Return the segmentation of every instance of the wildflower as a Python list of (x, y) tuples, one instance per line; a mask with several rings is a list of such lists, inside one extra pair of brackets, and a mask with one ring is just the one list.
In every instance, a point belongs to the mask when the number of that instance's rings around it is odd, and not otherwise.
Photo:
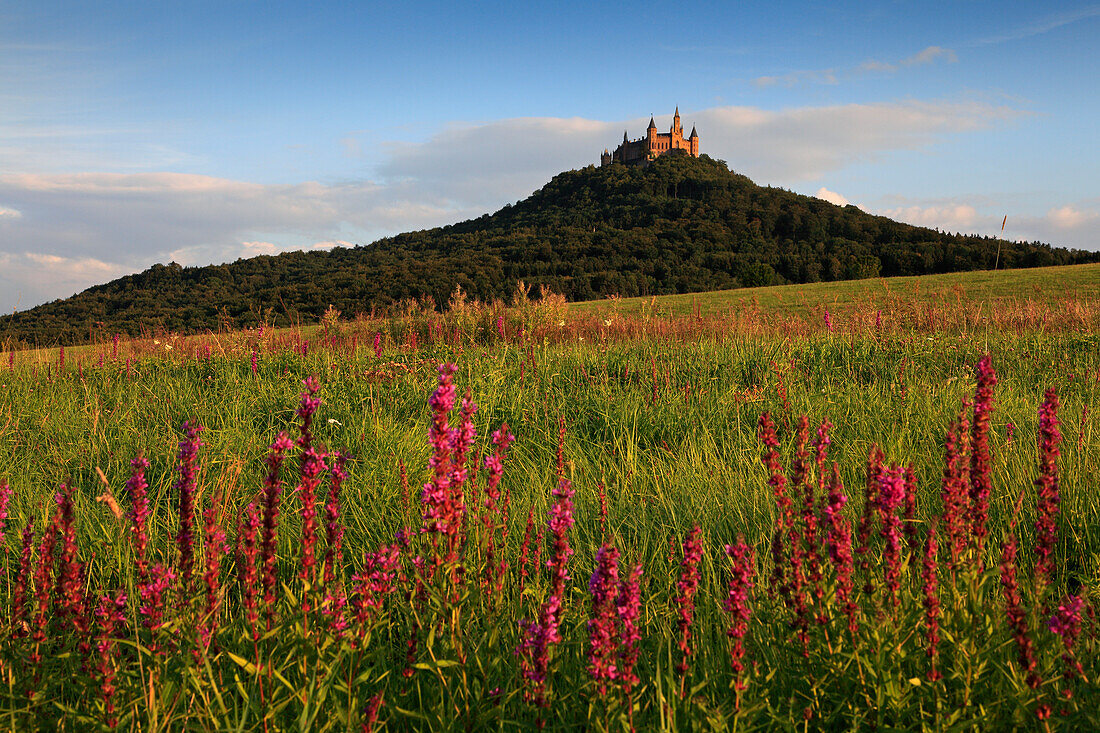
[[(150, 582), (140, 589), (140, 604), (139, 611), (144, 620), (145, 626), (152, 631), (158, 630), (163, 622), (164, 606), (164, 595), (177, 577), (173, 571), (159, 563), (150, 568)], [(154, 639), (153, 646), (157, 646)]]
[(520, 621), (521, 642), (515, 653), (521, 656), (521, 672), (528, 685), (523, 696), (541, 708), (547, 704), (546, 685), (552, 646), (562, 640), (559, 633), (560, 613), (567, 582), (571, 579), (568, 573), (568, 561), (574, 552), (570, 546), (568, 532), (574, 523), (572, 498), (574, 493), (570, 482), (563, 478), (552, 494), (555, 500), (551, 508), (548, 526), (551, 536), (551, 553), (546, 565), (551, 575), (551, 593), (540, 609), (538, 621), (533, 622), (525, 619)]
[(343, 556), (342, 552), (344, 532), (344, 528), (340, 521), (340, 493), (343, 482), (347, 479), (346, 463), (349, 456), (339, 451), (334, 454), (334, 461), (330, 468), (329, 489), (325, 506), (326, 532), (326, 553), (323, 565), (323, 581), (327, 586), (335, 581), (337, 569), (343, 566)]
[(176, 537), (179, 554), (181, 605), (189, 598), (190, 594), (194, 560), (194, 545), (193, 526), (197, 468), (195, 464), (198, 449), (201, 444), (198, 437), (203, 427), (185, 421), (182, 426), (184, 437), (179, 443), (178, 464), (179, 477), (173, 488), (178, 492), (179, 529)]
[(859, 608), (853, 597), (853, 565), (851, 528), (847, 519), (842, 515), (842, 511), (848, 500), (835, 462), (830, 475), (827, 502), (824, 514), (826, 529), (826, 540), (830, 559), (834, 566), (837, 577), (837, 601), (842, 604), (848, 620), (848, 630), (853, 636), (858, 630)]
[(251, 372), (254, 377), (258, 375), (259, 362), (258, 357), (258, 351), (254, 347), (251, 353), (250, 362)]
[(373, 344), (374, 352), (376, 358), (381, 358), (382, 354), (382, 335), (379, 331), (374, 335)]
[(731, 621), (726, 634), (734, 642), (730, 653), (731, 665), (735, 675), (735, 689), (740, 690), (745, 689), (745, 684), (741, 678), (744, 654), (744, 638), (747, 633), (751, 612), (748, 602), (754, 583), (755, 569), (755, 556), (752, 548), (745, 544), (744, 537), (739, 535), (734, 545), (726, 545), (725, 550), (732, 562), (732, 573), (727, 595), (723, 607)]
[(1046, 391), (1044, 402), (1039, 410), (1040, 460), (1040, 476), (1035, 482), (1038, 491), (1037, 518), (1035, 522), (1036, 537), (1035, 546), (1035, 578), (1044, 587), (1049, 585), (1054, 569), (1053, 555), (1057, 541), (1057, 518), (1059, 510), (1059, 475), (1057, 463), (1060, 453), (1059, 445), (1062, 439), (1057, 416), (1059, 405), (1057, 394), (1053, 387)]
[(25, 636), (28, 630), (27, 617), (27, 592), (32, 573), (33, 543), (34, 539), (33, 518), (27, 522), (22, 532), (19, 568), (12, 591), (10, 607), (10, 625), (12, 638), (20, 638)]
[(114, 660), (115, 637), (116, 629), (124, 623), (126, 618), (127, 595), (120, 590), (113, 598), (108, 595), (100, 596), (95, 612), (99, 628), (97, 647), (99, 656), (96, 667), (100, 680), (100, 692), (104, 705), (105, 723), (108, 728), (114, 729), (118, 723), (114, 703), (116, 670)]
[(961, 411), (948, 430), (945, 448), (946, 452), (941, 491), (943, 507), (942, 519), (943, 529), (951, 556), (951, 567), (956, 570), (959, 565), (959, 557), (964, 550), (968, 541), (968, 513), (970, 497), (968, 492), (969, 476), (969, 422), (966, 413), (970, 402), (964, 401)]
[(263, 490), (263, 525), (261, 549), (262, 582), (268, 630), (272, 627), (275, 612), (276, 594), (278, 588), (276, 551), (277, 547), (277, 533), (282, 485), (280, 473), (285, 456), (293, 445), (285, 432), (280, 432), (275, 441), (270, 445), (267, 460), (268, 472), (265, 476)]
[(1018, 547), (1015, 528), (1022, 499), (1022, 493), (1017, 500), (1007, 536), (1002, 549), (1002, 557), (1000, 567), (1000, 578), (1005, 604), (1006, 619), (1017, 648), (1019, 665), (1025, 673), (1028, 685), (1034, 689), (1038, 687), (1041, 680), (1036, 671), (1037, 665), (1032, 641), (1029, 634), (1027, 615), (1019, 589), (1016, 562)]
[(370, 700), (364, 713), (365, 719), (361, 727), (361, 733), (373, 733), (374, 726), (377, 721), (379, 710), (383, 704), (383, 697), (382, 693), (376, 693)]
[(695, 525), (683, 543), (683, 559), (680, 564), (681, 572), (677, 585), (677, 595), (675, 599), (677, 610), (677, 629), (678, 645), (682, 655), (676, 669), (681, 676), (681, 696), (685, 691), (686, 675), (690, 667), (690, 659), (694, 651), (691, 645), (691, 629), (694, 617), (695, 599), (700, 580), (699, 563), (702, 558), (702, 549), (699, 537), (701, 532), (699, 525)]
[(769, 591), (774, 595), (776, 588), (785, 596), (789, 595), (789, 589), (785, 581), (785, 557), (787, 553), (784, 546), (784, 542), (793, 525), (793, 503), (786, 493), (786, 478), (780, 465), (778, 450), (779, 443), (770, 414), (766, 411), (759, 419), (759, 437), (765, 448), (765, 453), (762, 460), (768, 470), (770, 477), (768, 482), (775, 498), (778, 515), (771, 545), (772, 563), (772, 573), (769, 580)]
[(0, 480), (0, 543), (3, 539), (8, 517), (8, 511), (10, 500), (14, 492), (7, 480)]
[(929, 529), (925, 542), (922, 560), (923, 604), (925, 611), (925, 628), (927, 644), (927, 652), (930, 662), (928, 677), (930, 681), (935, 681), (943, 677), (936, 667), (939, 640), (939, 619), (941, 612), (938, 594), (937, 559), (938, 545), (936, 537), (936, 525), (934, 521)]
[(1077, 677), (1084, 677), (1084, 669), (1074, 653), (1074, 647), (1081, 632), (1081, 614), (1084, 604), (1084, 598), (1080, 595), (1066, 595), (1048, 622), (1048, 627), (1050, 631), (1061, 638), (1064, 650), (1062, 657), (1064, 665), (1064, 676), (1067, 681)]
[[(322, 401), (315, 395), (320, 386), (316, 378), (312, 376), (303, 381), (305, 389), (301, 394), (297, 416), (301, 419), (300, 434), (296, 444), (299, 449), (299, 482), (295, 490), (300, 500), (300, 514), (302, 521), (302, 535), (299, 578), (309, 586), (314, 580), (316, 533), (316, 490), (320, 483), (320, 474), (325, 465), (325, 453), (314, 447), (311, 429), (313, 418)], [(303, 595), (303, 613), (309, 610), (309, 598)]]
[(217, 626), (216, 619), (221, 603), (221, 586), (220, 581), (221, 559), (226, 550), (226, 534), (217, 521), (217, 515), (221, 505), (220, 496), (204, 512), (204, 526), (205, 570), (203, 574), (205, 597), (205, 607), (199, 626), (199, 639), (203, 650), (209, 649)]
[[(486, 591), (490, 590), (495, 582), (500, 583), (507, 566), (503, 554), (498, 564), (496, 559), (497, 545), (496, 532), (498, 524), (503, 527), (504, 523), (493, 517), (497, 514), (500, 495), (499, 486), (503, 473), (503, 461), (509, 447), (515, 439), (506, 423), (492, 434), (494, 450), (484, 458), (485, 469), (488, 475), (485, 490), (483, 524), (488, 532), (483, 582), (483, 586)], [(526, 562), (527, 545), (533, 514), (533, 508), (528, 520), (528, 533), (525, 537), (523, 549), (521, 555), (524, 566)]]
[(238, 532), (237, 551), (238, 584), (241, 592), (241, 600), (253, 641), (258, 641), (260, 637), (258, 626), (258, 610), (256, 600), (257, 562), (257, 543), (261, 522), (256, 502), (252, 500), (245, 509)]
[(606, 694), (608, 682), (617, 679), (615, 656), (617, 649), (616, 618), (617, 614), (615, 604), (618, 579), (618, 550), (611, 545), (603, 545), (597, 552), (595, 569), (590, 579), (588, 588), (591, 596), (591, 617), (587, 624), (589, 635), (589, 646), (588, 669), (601, 695)]
[(533, 539), (533, 524), (534, 508), (532, 505), (529, 510), (524, 536), (521, 546), (519, 561), (521, 586), (525, 588), (528, 575), (528, 559), (531, 540)]
[(637, 645), (641, 638), (638, 624), (641, 609), (640, 586), (642, 571), (642, 564), (636, 564), (630, 572), (620, 582), (615, 604), (620, 627), (620, 645), (618, 670), (618, 677), (627, 693), (639, 681), (633, 671), (637, 660), (639, 651)]
[(394, 590), (394, 584), (400, 564), (400, 549), (394, 545), (384, 545), (376, 551), (365, 553), (363, 569), (352, 576), (353, 592), (351, 603), (352, 611), (358, 627), (359, 638), (363, 639), (368, 629), (368, 625), (374, 618), (376, 613), (381, 610), (384, 600)]
[(432, 473), (432, 479), (424, 485), (421, 498), (424, 507), (422, 531), (427, 533), (449, 535), (458, 531), (459, 516), (451, 495), (451, 452), (452, 444), (449, 414), (454, 407), (456, 392), (451, 380), (456, 365), (444, 363), (438, 367), (438, 385), (428, 402), (434, 416), (429, 431), (429, 442), (433, 451), (428, 463)]
[(825, 309), (823, 316), (824, 324), (826, 328), (829, 332), (833, 332), (833, 323), (828, 309)]
[(82, 655), (86, 656), (90, 649), (88, 640), (90, 636), (86, 611), (82, 564), (78, 559), (73, 499), (74, 489), (63, 483), (55, 498), (57, 505), (56, 521), (61, 540), (61, 551), (58, 560), (58, 575), (55, 592), (60, 601), (63, 615), (68, 618)]
[(870, 546), (876, 508), (878, 504), (878, 487), (880, 476), (883, 471), (884, 454), (877, 445), (873, 445), (869, 452), (865, 470), (865, 488), (863, 510), (858, 529), (858, 543), (856, 552), (860, 559), (860, 569), (865, 578), (864, 593), (870, 595), (875, 591), (870, 570)]
[(979, 362), (977, 368), (977, 385), (974, 400), (974, 410), (971, 431), (970, 512), (970, 526), (979, 557), (988, 533), (986, 525), (989, 507), (989, 497), (992, 485), (991, 478), (991, 455), (988, 437), (993, 396), (993, 388), (997, 382), (997, 377), (991, 365), (990, 357), (987, 353)]
[(896, 512), (904, 500), (906, 491), (904, 471), (896, 464), (880, 473), (877, 492), (877, 508), (881, 527), (880, 534), (884, 541), (883, 557), (885, 564), (885, 584), (889, 592), (891, 601), (896, 607), (900, 600), (898, 596), (900, 579), (900, 551), (901, 521)]

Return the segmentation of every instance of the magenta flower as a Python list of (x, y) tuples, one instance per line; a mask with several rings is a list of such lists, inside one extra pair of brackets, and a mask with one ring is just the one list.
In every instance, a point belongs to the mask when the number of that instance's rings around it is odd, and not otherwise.
[(939, 619), (941, 612), (938, 594), (937, 558), (938, 546), (936, 535), (936, 525), (934, 521), (929, 529), (925, 542), (922, 560), (921, 573), (923, 585), (923, 604), (925, 612), (924, 622), (927, 645), (927, 652), (930, 662), (928, 677), (930, 681), (935, 681), (943, 677), (936, 667), (940, 637), (939, 632)]
[(0, 480), (0, 543), (3, 540), (7, 522), (9, 509), (9, 504), (14, 491), (10, 486), (8, 480)]
[(256, 587), (258, 576), (257, 560), (259, 532), (262, 524), (255, 501), (251, 501), (247, 506), (242, 517), (237, 540), (237, 550), (238, 584), (241, 595), (241, 601), (253, 641), (258, 641), (260, 637), (258, 625), (258, 611)]
[(130, 520), (131, 538), (134, 554), (134, 560), (138, 575), (139, 587), (148, 582), (148, 570), (146, 556), (147, 542), (147, 523), (150, 516), (147, 494), (148, 485), (144, 474), (150, 463), (141, 455), (131, 460), (132, 473), (126, 485), (126, 491), (130, 499), (130, 509), (128, 513)]
[(263, 494), (264, 511), (261, 550), (262, 581), (268, 631), (273, 623), (278, 590), (277, 565), (277, 533), (282, 485), (280, 477), (281, 467), (287, 453), (293, 446), (286, 432), (281, 432), (270, 446), (267, 460), (268, 472), (264, 479)]
[(1064, 650), (1062, 657), (1064, 665), (1064, 676), (1067, 681), (1077, 677), (1084, 677), (1084, 670), (1082, 665), (1075, 655), (1074, 648), (1082, 629), (1082, 612), (1084, 605), (1084, 598), (1080, 595), (1066, 595), (1048, 622), (1048, 627), (1050, 631), (1061, 638)]
[(105, 717), (104, 722), (108, 728), (114, 729), (118, 723), (114, 702), (114, 697), (116, 690), (115, 681), (117, 673), (114, 659), (115, 637), (116, 630), (126, 622), (127, 595), (120, 590), (114, 597), (104, 595), (100, 597), (95, 612), (98, 622), (99, 630), (97, 644), (98, 657), (96, 668), (100, 683), (100, 694), (103, 700)]
[(428, 402), (434, 416), (429, 431), (429, 442), (432, 448), (432, 455), (428, 463), (433, 475), (429, 482), (424, 485), (421, 497), (423, 516), (422, 531), (427, 533), (449, 535), (458, 531), (460, 518), (451, 493), (451, 454), (452, 442), (449, 415), (455, 404), (456, 392), (452, 382), (452, 376), (456, 368), (452, 363), (440, 364), (438, 371), (438, 386)]
[(1054, 571), (1053, 555), (1057, 545), (1057, 521), (1060, 503), (1058, 460), (1060, 456), (1059, 446), (1062, 440), (1057, 414), (1059, 402), (1055, 388), (1050, 388), (1046, 392), (1044, 401), (1039, 411), (1040, 467), (1039, 477), (1035, 482), (1038, 492), (1035, 551), (1035, 577), (1044, 586), (1049, 585)]
[(596, 568), (590, 578), (588, 589), (591, 597), (591, 616), (587, 624), (589, 640), (588, 670), (597, 687), (600, 695), (606, 695), (608, 683), (617, 679), (616, 656), (618, 647), (616, 595), (618, 582), (618, 566), (619, 552), (614, 546), (604, 545), (597, 551)]
[(199, 435), (203, 428), (185, 421), (182, 426), (184, 437), (179, 443), (178, 464), (179, 477), (173, 488), (178, 494), (179, 529), (176, 537), (179, 553), (180, 593), (180, 604), (186, 603), (190, 598), (194, 560), (194, 496), (197, 484), (197, 473), (196, 458), (200, 444)]
[(863, 510), (858, 528), (857, 547), (856, 552), (860, 559), (859, 566), (865, 580), (863, 592), (870, 596), (874, 591), (873, 579), (870, 569), (870, 546), (874, 523), (874, 519), (879, 501), (877, 494), (880, 477), (883, 471), (884, 454), (877, 445), (873, 445), (869, 452), (865, 472), (866, 477)]
[[(325, 453), (314, 448), (311, 428), (313, 418), (322, 401), (315, 395), (320, 386), (316, 378), (312, 376), (303, 381), (306, 390), (301, 394), (300, 405), (296, 414), (301, 419), (300, 434), (296, 444), (299, 449), (299, 482), (295, 490), (300, 500), (300, 514), (302, 521), (302, 536), (299, 578), (308, 585), (312, 585), (314, 581), (316, 558), (316, 491), (321, 481), (320, 475), (325, 466)], [(303, 594), (303, 613), (309, 610), (308, 594)]]
[(640, 594), (642, 571), (642, 564), (636, 564), (627, 576), (621, 579), (615, 603), (620, 627), (620, 645), (618, 671), (618, 677), (628, 697), (633, 686), (640, 681), (634, 673), (639, 651), (637, 644), (641, 639), (641, 634), (638, 626), (641, 612), (641, 599)]
[(759, 419), (759, 436), (766, 449), (762, 460), (769, 473), (769, 483), (776, 501), (777, 517), (771, 546), (772, 564), (772, 572), (769, 581), (769, 592), (774, 595), (778, 589), (785, 597), (789, 597), (790, 589), (785, 579), (785, 567), (787, 552), (784, 544), (793, 526), (793, 503), (786, 493), (786, 479), (780, 463), (778, 449), (779, 443), (774, 424), (769, 413), (765, 411)]
[(10, 624), (12, 638), (21, 638), (28, 633), (27, 614), (27, 593), (32, 575), (34, 540), (33, 518), (23, 528), (21, 540), (21, 550), (19, 568), (12, 591), (10, 607)]
[(731, 664), (735, 677), (735, 688), (740, 691), (746, 688), (741, 676), (744, 666), (744, 639), (747, 634), (751, 613), (749, 599), (753, 588), (756, 569), (753, 549), (746, 544), (743, 537), (739, 535), (734, 545), (726, 545), (725, 549), (732, 562), (732, 573), (727, 595), (723, 607), (731, 619), (726, 635), (734, 641), (731, 650)]
[(546, 564), (551, 576), (551, 594), (541, 607), (538, 622), (520, 620), (522, 639), (516, 653), (521, 656), (521, 674), (528, 684), (524, 697), (540, 707), (547, 705), (546, 688), (551, 648), (561, 640), (559, 632), (561, 606), (567, 583), (571, 578), (568, 573), (568, 561), (574, 552), (570, 546), (568, 532), (574, 523), (572, 498), (574, 494), (570, 481), (563, 478), (551, 495), (556, 499), (551, 508), (548, 528), (551, 534), (551, 552)]
[[(515, 440), (506, 423), (492, 434), (493, 451), (484, 458), (484, 466), (487, 473), (484, 504), (485, 511), (482, 517), (482, 522), (487, 534), (485, 562), (482, 581), (482, 587), (490, 599), (494, 598), (492, 591), (499, 593), (507, 567), (507, 561), (503, 554), (497, 559), (498, 542), (503, 546), (504, 537), (497, 538), (498, 531), (506, 529), (506, 522), (502, 521), (499, 504), (500, 496), (499, 486), (503, 473), (503, 461), (510, 445)], [(533, 507), (528, 518), (528, 530), (521, 553), (521, 561), (525, 566), (533, 512)]]
[(858, 632), (859, 607), (855, 602), (853, 595), (854, 586), (853, 581), (854, 562), (852, 552), (852, 539), (850, 523), (841, 513), (848, 500), (839, 473), (838, 466), (834, 463), (831, 471), (824, 517), (829, 558), (833, 564), (837, 578), (837, 601), (842, 605), (848, 620), (848, 631), (853, 636)]
[(1016, 645), (1018, 660), (1022, 670), (1026, 675), (1028, 685), (1034, 689), (1038, 687), (1041, 680), (1036, 671), (1037, 665), (1033, 644), (1029, 632), (1027, 615), (1019, 589), (1016, 563), (1018, 548), (1015, 526), (1020, 504), (1018, 499), (1007, 537), (1003, 547), (1000, 568), (1001, 585), (1005, 602), (1006, 619)]
[(677, 642), (681, 653), (677, 668), (681, 678), (681, 696), (685, 691), (686, 675), (690, 668), (690, 660), (694, 651), (691, 645), (692, 628), (695, 606), (695, 600), (700, 580), (699, 564), (702, 558), (702, 548), (700, 540), (701, 528), (696, 524), (682, 543), (683, 558), (680, 564), (680, 577), (677, 582), (677, 594), (675, 600), (677, 615)]
[(382, 335), (379, 331), (374, 335), (373, 346), (376, 359), (382, 357)]
[(962, 409), (956, 419), (951, 423), (946, 440), (946, 452), (941, 491), (943, 507), (942, 519), (943, 529), (951, 555), (951, 566), (954, 571), (959, 567), (959, 559), (968, 544), (969, 526), (968, 520), (969, 508), (969, 424), (967, 413), (969, 402), (964, 401)]
[(364, 566), (360, 572), (352, 576), (353, 590), (351, 605), (357, 626), (360, 641), (364, 638), (370, 623), (381, 609), (385, 599), (394, 589), (398, 571), (400, 567), (400, 549), (393, 545), (385, 545), (373, 552), (369, 552), (364, 555)]
[(337, 571), (343, 567), (343, 539), (345, 530), (340, 520), (340, 493), (342, 485), (347, 478), (346, 463), (349, 457), (339, 450), (334, 456), (334, 461), (330, 468), (329, 489), (325, 506), (326, 532), (326, 552), (324, 560), (323, 581), (327, 586), (336, 581)]
[[(139, 611), (147, 628), (155, 632), (160, 628), (163, 622), (165, 606), (165, 594), (171, 587), (176, 575), (173, 571), (159, 563), (150, 568), (150, 582), (140, 589), (140, 604)], [(152, 643), (153, 648), (157, 648), (158, 644), (155, 639)]]
[(993, 389), (997, 382), (997, 377), (991, 365), (991, 358), (986, 354), (980, 360), (977, 367), (977, 385), (975, 394), (971, 444), (970, 497), (970, 526), (979, 557), (988, 533), (987, 522), (989, 507), (989, 496), (992, 488), (991, 473), (991, 451), (989, 441), (990, 420), (993, 398)]
[(885, 582), (891, 601), (896, 607), (900, 601), (898, 595), (899, 591), (901, 556), (901, 519), (898, 515), (898, 510), (904, 501), (906, 494), (906, 482), (903, 469), (895, 464), (882, 471), (879, 477), (877, 493), (877, 507), (881, 529), (880, 533), (884, 541), (883, 558), (885, 565)]
[(216, 501), (204, 511), (204, 532), (205, 566), (203, 577), (205, 600), (204, 611), (199, 624), (199, 638), (201, 647), (204, 651), (210, 648), (217, 622), (216, 617), (221, 607), (221, 560), (226, 551), (226, 533), (217, 522), (217, 517), (220, 501)]

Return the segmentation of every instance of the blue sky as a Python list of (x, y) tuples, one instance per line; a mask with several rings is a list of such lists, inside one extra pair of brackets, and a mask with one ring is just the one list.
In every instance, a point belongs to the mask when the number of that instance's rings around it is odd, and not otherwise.
[(686, 126), (698, 125), (702, 150), (758, 181), (950, 231), (996, 232), (1007, 214), (1006, 236), (1100, 250), (1100, 154), (1095, 135), (1100, 114), (1100, 3), (770, 3), (524, 3), (20, 2), (0, 0), (0, 310), (24, 309), (162, 261), (196, 265), (279, 251), (367, 243), (382, 235), (458, 221), (524, 198), (559, 171), (597, 162), (602, 149), (641, 135), (651, 113), (666, 128), (677, 104)]

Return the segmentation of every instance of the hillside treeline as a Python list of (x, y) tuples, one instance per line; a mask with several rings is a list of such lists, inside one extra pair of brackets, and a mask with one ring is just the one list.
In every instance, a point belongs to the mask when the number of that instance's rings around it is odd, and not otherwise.
[(525, 200), (497, 212), (451, 226), (406, 233), (365, 246), (257, 257), (215, 266), (184, 268), (176, 264), (162, 265), (2, 319), (0, 340), (44, 344), (81, 342), (97, 331), (136, 335), (145, 330), (195, 331), (262, 322), (284, 325), (299, 320), (316, 320), (330, 304), (348, 316), (427, 296), (444, 304), (457, 286), (480, 301), (509, 297), (519, 280), (563, 294), (570, 300), (681, 293), (777, 284), (1081, 263), (1100, 260), (1100, 254), (944, 232), (913, 226), (777, 188), (757, 186), (746, 177), (730, 172), (723, 162), (704, 156), (659, 159), (646, 168), (594, 167), (562, 173)]

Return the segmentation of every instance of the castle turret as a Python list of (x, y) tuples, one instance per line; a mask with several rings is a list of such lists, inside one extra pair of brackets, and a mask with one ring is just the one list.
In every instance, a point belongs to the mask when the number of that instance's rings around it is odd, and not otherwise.
[(673, 137), (682, 136), (682, 129), (680, 117), (678, 110), (678, 104), (675, 110), (671, 133)]
[(699, 139), (694, 123), (689, 139), (689, 154), (697, 158), (699, 154)]

